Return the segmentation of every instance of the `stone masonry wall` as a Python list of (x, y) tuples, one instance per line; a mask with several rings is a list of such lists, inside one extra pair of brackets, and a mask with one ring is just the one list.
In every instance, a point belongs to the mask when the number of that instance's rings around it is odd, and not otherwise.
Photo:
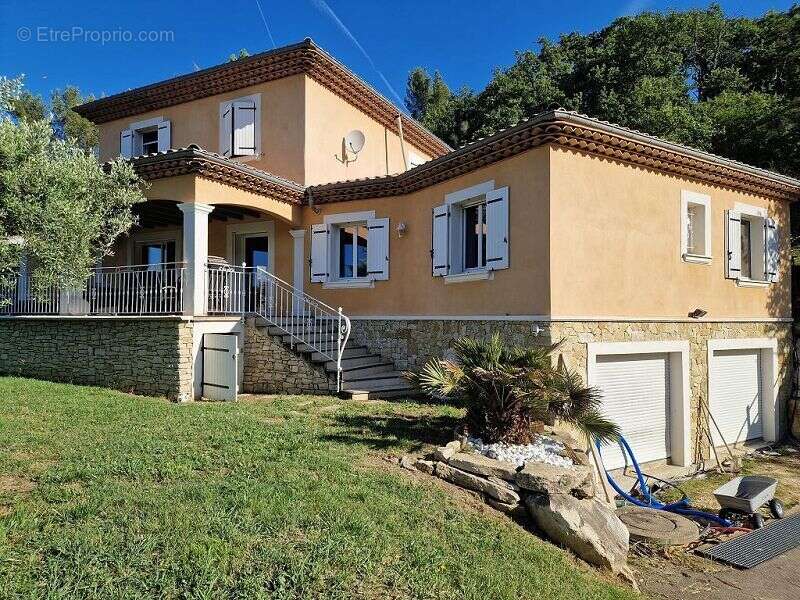
[(192, 399), (192, 323), (175, 318), (155, 319), (49, 318), (0, 319), (0, 373), (84, 385), (95, 385), (143, 395), (165, 396), (171, 399)]
[(445, 356), (453, 341), (464, 336), (487, 338), (497, 330), (506, 342), (518, 345), (547, 344), (564, 339), (559, 351), (568, 366), (586, 377), (587, 342), (688, 340), (690, 344), (690, 383), (692, 399), (692, 443), (694, 447), (700, 398), (707, 398), (707, 340), (717, 338), (776, 338), (778, 342), (778, 374), (781, 384), (779, 395), (779, 419), (784, 431), (786, 426), (786, 400), (790, 392), (791, 375), (789, 371), (791, 362), (792, 326), (786, 323), (740, 322), (677, 322), (585, 321), (563, 322), (448, 320), (353, 320), (353, 343), (362, 344), (394, 361), (399, 368), (418, 370), (430, 359)]
[(243, 391), (247, 393), (326, 394), (334, 392), (336, 388), (335, 381), (328, 377), (323, 365), (312, 364), (283, 344), (280, 338), (269, 335), (265, 327), (256, 327), (253, 319), (247, 319), (244, 329), (244, 358)]

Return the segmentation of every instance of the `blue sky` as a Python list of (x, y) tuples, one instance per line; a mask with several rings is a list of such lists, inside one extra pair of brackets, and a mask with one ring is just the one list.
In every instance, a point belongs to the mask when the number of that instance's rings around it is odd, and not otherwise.
[[(686, 0), (615, 0), (598, 2), (526, 0), (427, 0), (396, 0), (390, 4), (379, 0), (231, 0), (223, 2), (209, 0), (69, 3), (46, 0), (0, 0), (0, 75), (25, 74), (28, 88), (48, 96), (52, 89), (75, 83), (85, 92), (111, 94), (223, 62), (229, 54), (245, 47), (252, 53), (292, 43), (309, 36), (393, 101), (403, 97), (407, 73), (416, 66), (440, 70), (452, 89), (466, 85), (480, 90), (496, 67), (513, 63), (513, 51), (533, 47), (539, 37), (555, 38), (561, 33), (596, 30), (620, 15), (651, 9), (705, 7), (709, 3)], [(720, 3), (728, 14), (754, 16), (771, 9), (784, 10), (791, 6), (791, 0), (724, 0)], [(162, 41), (124, 41), (128, 35), (138, 36), (141, 31)], [(103, 44), (102, 35), (113, 37)]]

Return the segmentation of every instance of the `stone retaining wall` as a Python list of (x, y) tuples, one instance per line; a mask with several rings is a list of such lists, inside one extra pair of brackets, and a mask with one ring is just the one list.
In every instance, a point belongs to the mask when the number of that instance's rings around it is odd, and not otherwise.
[(253, 319), (247, 319), (244, 328), (244, 362), (243, 391), (247, 393), (328, 394), (336, 391), (335, 381), (329, 377), (323, 365), (312, 364), (283, 344), (280, 338), (269, 335), (265, 327), (256, 327)]
[(95, 318), (18, 318), (0, 319), (0, 373), (84, 385), (95, 385), (143, 395), (165, 396), (171, 399), (190, 399), (192, 391), (192, 322), (175, 318), (153, 319), (108, 319)]
[[(453, 341), (464, 336), (487, 338), (497, 330), (506, 342), (519, 345), (547, 344), (564, 339), (560, 351), (567, 365), (586, 377), (587, 342), (611, 342), (688, 340), (690, 345), (690, 376), (692, 427), (691, 439), (693, 444), (697, 433), (695, 425), (700, 398), (707, 398), (708, 387), (707, 342), (711, 339), (740, 338), (776, 338), (778, 343), (778, 374), (780, 385), (778, 413), (782, 431), (786, 430), (786, 400), (790, 392), (790, 358), (792, 343), (792, 325), (788, 323), (768, 322), (710, 322), (573, 321), (457, 320), (399, 320), (378, 319), (374, 320), (353, 320), (353, 340), (394, 361), (400, 369), (419, 370), (429, 359), (445, 356)], [(702, 442), (699, 447), (705, 448), (708, 443)]]

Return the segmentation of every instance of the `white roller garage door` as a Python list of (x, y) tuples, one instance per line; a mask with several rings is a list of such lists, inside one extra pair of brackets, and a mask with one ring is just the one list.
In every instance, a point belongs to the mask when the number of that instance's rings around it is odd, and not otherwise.
[[(633, 354), (597, 356), (593, 384), (603, 392), (603, 409), (605, 414), (617, 423), (640, 463), (668, 458), (670, 454), (669, 431), (669, 354)], [(603, 447), (603, 457), (606, 467), (611, 469), (624, 466), (624, 458), (617, 445)]]
[[(757, 348), (744, 350), (714, 350), (712, 357), (712, 363), (709, 370), (710, 410), (727, 443), (730, 444), (763, 437), (761, 353)], [(715, 445), (721, 446), (723, 442), (712, 422), (711, 429)]]

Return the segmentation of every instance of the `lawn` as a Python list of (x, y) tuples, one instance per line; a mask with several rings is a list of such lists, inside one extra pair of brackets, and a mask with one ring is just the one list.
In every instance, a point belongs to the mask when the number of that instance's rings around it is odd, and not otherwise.
[(411, 478), (377, 457), (419, 450), (423, 444), (446, 439), (460, 413), (452, 407), (396, 402), (348, 402), (326, 397), (257, 397), (230, 404), (191, 403), (182, 405), (105, 390), (13, 378), (0, 378), (0, 598), (14, 597), (381, 598), (563, 598), (573, 600), (635, 597), (501, 515), (462, 506), (435, 483)]

